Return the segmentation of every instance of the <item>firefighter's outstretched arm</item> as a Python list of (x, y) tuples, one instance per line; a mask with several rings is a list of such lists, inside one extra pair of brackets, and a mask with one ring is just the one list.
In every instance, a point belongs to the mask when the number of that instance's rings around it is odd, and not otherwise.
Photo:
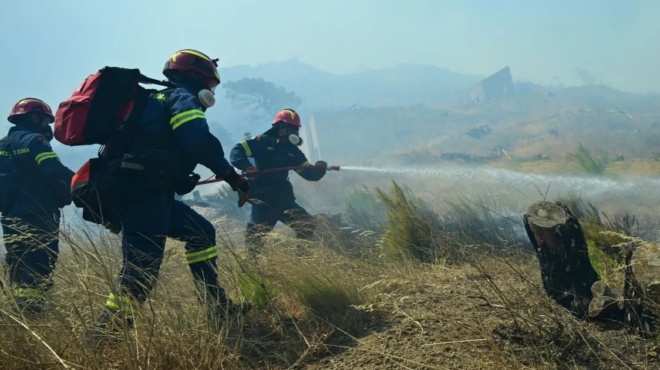
[(247, 159), (254, 156), (254, 152), (253, 151), (257, 149), (256, 141), (254, 139), (250, 139), (241, 142), (235, 145), (232, 149), (230, 153), (230, 160), (232, 165), (242, 171), (246, 171), (250, 167), (252, 167), (252, 163)]
[(30, 152), (43, 175), (44, 180), (49, 184), (56, 204), (61, 207), (71, 204), (72, 200), (70, 185), (74, 172), (62, 164), (58, 155), (53, 151), (51, 146), (44, 136), (38, 134), (29, 144)]
[(318, 161), (313, 165), (309, 162), (303, 152), (298, 149), (295, 153), (294, 156), (296, 162), (298, 162), (293, 165), (301, 165), (309, 168), (301, 169), (296, 171), (301, 177), (308, 181), (318, 181), (324, 177), (326, 173), (327, 169), (327, 163), (323, 161)]

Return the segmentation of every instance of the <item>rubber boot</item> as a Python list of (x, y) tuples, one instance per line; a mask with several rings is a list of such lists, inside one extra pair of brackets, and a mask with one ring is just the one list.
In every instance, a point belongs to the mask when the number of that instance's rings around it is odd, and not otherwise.
[(251, 305), (249, 302), (245, 301), (241, 303), (236, 303), (229, 299), (223, 303), (212, 303), (207, 306), (207, 318), (210, 329), (214, 332), (219, 332), (228, 321), (236, 319), (248, 313), (251, 309)]
[(86, 345), (97, 347), (107, 345), (114, 345), (120, 341), (125, 331), (133, 327), (133, 319), (131, 315), (123, 311), (117, 310), (112, 308), (106, 307), (101, 313), (94, 327), (90, 328), (85, 332), (84, 339)]
[(44, 319), (44, 307), (46, 303), (45, 298), (36, 298), (16, 297), (15, 301), (18, 312), (20, 314), (29, 321), (38, 321)]

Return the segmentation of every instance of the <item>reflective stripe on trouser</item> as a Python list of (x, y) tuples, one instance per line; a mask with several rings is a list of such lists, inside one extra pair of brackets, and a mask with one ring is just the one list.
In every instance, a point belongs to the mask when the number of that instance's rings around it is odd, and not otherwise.
[(14, 288), (14, 296), (18, 298), (37, 299), (44, 299), (47, 291), (44, 289), (34, 288), (20, 287), (16, 287), (18, 288)]
[(216, 246), (213, 246), (206, 249), (198, 251), (190, 252), (186, 252), (186, 259), (188, 264), (193, 264), (210, 260), (214, 258), (218, 255)]
[(140, 303), (134, 300), (127, 296), (120, 295), (116, 295), (111, 293), (108, 298), (106, 302), (106, 306), (113, 309), (128, 312), (132, 312), (138, 310), (140, 307)]
[(224, 289), (218, 285), (218, 278), (214, 259), (218, 256), (216, 245), (202, 250), (186, 252), (186, 259), (188, 263), (195, 282), (195, 286), (198, 294), (198, 298), (208, 304), (213, 304), (226, 302), (226, 293)]

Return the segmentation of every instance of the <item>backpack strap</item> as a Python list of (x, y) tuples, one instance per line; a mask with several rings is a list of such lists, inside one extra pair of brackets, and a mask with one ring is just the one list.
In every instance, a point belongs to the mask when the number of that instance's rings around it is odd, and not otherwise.
[[(151, 81), (155, 84), (168, 85), (165, 89), (158, 90), (154, 89), (147, 89), (140, 86), (134, 99), (134, 104), (132, 112), (128, 119), (118, 127), (111, 140), (121, 138), (121, 140), (127, 140), (124, 144), (131, 146), (135, 134), (139, 127), (139, 122), (149, 101), (154, 98), (155, 94), (163, 94), (165, 97), (163, 107), (164, 105), (164, 113), (168, 115), (169, 101), (169, 96), (176, 86), (166, 81), (160, 81), (141, 76), (145, 79)], [(98, 158), (105, 158), (107, 154), (107, 148), (106, 144), (102, 144), (98, 151)]]
[(168, 81), (161, 80), (157, 80), (143, 75), (141, 73), (140, 78), (139, 82), (143, 83), (148, 84), (153, 84), (163, 86), (168, 88), (172, 88), (176, 87), (176, 85)]

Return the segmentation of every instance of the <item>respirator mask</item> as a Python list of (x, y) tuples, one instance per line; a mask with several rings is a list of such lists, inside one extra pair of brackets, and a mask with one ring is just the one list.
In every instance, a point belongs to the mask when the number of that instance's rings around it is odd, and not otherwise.
[(290, 143), (294, 145), (300, 145), (302, 141), (302, 140), (298, 135), (294, 134), (290, 134), (288, 138), (289, 138)]
[(302, 145), (302, 139), (299, 135), (298, 136), (299, 132), (297, 129), (292, 129), (287, 125), (286, 127), (285, 125), (286, 133), (288, 133), (288, 139), (291, 144), (298, 146)]
[(210, 89), (204, 88), (199, 91), (197, 95), (198, 99), (200, 103), (204, 108), (208, 108), (212, 107), (215, 103), (215, 98), (214, 93), (216, 86), (212, 86)]

